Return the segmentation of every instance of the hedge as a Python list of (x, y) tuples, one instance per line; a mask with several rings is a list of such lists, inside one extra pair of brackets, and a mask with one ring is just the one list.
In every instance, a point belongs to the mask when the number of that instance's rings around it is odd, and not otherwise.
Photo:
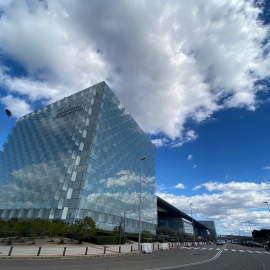
[(90, 241), (91, 241), (91, 243), (98, 245), (115, 244), (119, 244), (119, 236), (100, 236), (98, 237), (92, 237)]

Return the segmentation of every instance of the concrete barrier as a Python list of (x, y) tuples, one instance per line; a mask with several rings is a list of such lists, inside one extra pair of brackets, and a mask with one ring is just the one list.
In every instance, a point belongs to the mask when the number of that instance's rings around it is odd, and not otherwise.
[(169, 250), (169, 244), (167, 243), (162, 243), (161, 248), (162, 251)]

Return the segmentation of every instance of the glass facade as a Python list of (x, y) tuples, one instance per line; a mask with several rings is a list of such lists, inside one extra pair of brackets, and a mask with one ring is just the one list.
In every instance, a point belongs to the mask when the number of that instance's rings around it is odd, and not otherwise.
[(193, 227), (192, 222), (189, 221), (185, 219), (183, 219), (183, 233), (189, 234), (190, 235), (194, 235), (194, 231)]
[[(192, 222), (189, 221), (184, 218), (180, 217), (171, 217), (167, 216), (169, 217), (158, 217), (158, 226), (162, 227), (163, 226), (168, 227), (176, 232), (179, 232), (184, 233), (189, 235), (193, 235), (194, 233)], [(195, 231), (196, 233), (196, 229), (195, 227)]]
[(208, 228), (210, 229), (208, 230), (203, 230), (199, 231), (199, 233), (200, 235), (205, 237), (206, 239), (213, 240), (217, 238), (216, 230), (214, 221), (209, 220), (203, 221), (200, 220), (199, 222)]
[[(110, 230), (119, 225), (119, 220), (126, 214), (126, 232), (138, 232), (139, 218), (140, 180), (142, 187), (142, 197), (141, 209), (142, 230), (154, 232), (157, 221), (157, 211), (155, 173), (155, 159), (154, 146), (110, 89), (104, 81), (45, 107), (19, 119), (0, 152), (0, 218), (5, 219), (14, 217), (21, 218), (33, 218), (54, 219), (59, 218), (69, 222), (89, 216), (93, 218), (98, 228)], [(145, 160), (139, 160), (143, 156), (147, 156)]]

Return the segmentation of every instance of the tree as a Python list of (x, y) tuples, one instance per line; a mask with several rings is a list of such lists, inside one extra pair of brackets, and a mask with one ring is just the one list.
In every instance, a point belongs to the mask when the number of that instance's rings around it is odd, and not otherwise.
[(45, 235), (49, 234), (52, 224), (50, 221), (38, 218), (34, 220), (33, 219), (32, 226), (32, 233), (31, 231), (32, 236), (40, 236), (42, 239)]
[(84, 239), (88, 238), (88, 239), (95, 235), (96, 233), (96, 225), (92, 218), (87, 216), (82, 220), (76, 220), (74, 225), (70, 225), (72, 226), (72, 230), (74, 234), (74, 236), (78, 241), (79, 244), (81, 244)]
[(21, 219), (23, 220), (18, 220), (14, 226), (14, 232), (16, 236), (20, 238), (23, 237), (29, 237), (33, 227), (33, 222), (29, 220), (27, 220)]
[(153, 236), (151, 233), (151, 232), (144, 230), (141, 232), (142, 237), (145, 238), (152, 238)]
[[(122, 242), (122, 238), (121, 240), (122, 235), (124, 232), (123, 223), (124, 225), (124, 218), (121, 216), (118, 220), (118, 226), (115, 226), (113, 230), (114, 233), (119, 234), (119, 244), (123, 243)], [(124, 240), (125, 242), (125, 239)]]
[(157, 235), (158, 235), (158, 239), (159, 241), (163, 240), (164, 242), (164, 240), (169, 241), (175, 241), (177, 240), (178, 242), (179, 238), (178, 233), (174, 231), (170, 228), (166, 226), (161, 226), (163, 227), (158, 227), (156, 231)]
[(50, 234), (52, 238), (58, 237), (62, 237), (66, 236), (69, 232), (70, 231), (70, 227), (68, 223), (64, 222), (65, 221), (58, 219), (56, 219), (52, 221), (50, 228)]

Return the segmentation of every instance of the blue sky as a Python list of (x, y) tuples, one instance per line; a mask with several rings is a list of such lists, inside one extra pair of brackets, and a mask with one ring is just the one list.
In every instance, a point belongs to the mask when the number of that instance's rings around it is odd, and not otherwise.
[(60, 0), (36, 1), (31, 0), (7, 1), (1, 0), (0, 8), (0, 126), (6, 119), (4, 109), (9, 108), (13, 113), (0, 136), (1, 147), (18, 118), (30, 112), (99, 82), (105, 80), (156, 146), (156, 166), (157, 194), (186, 213), (190, 213), (190, 203), (193, 203), (193, 215), (200, 220), (215, 220), (219, 234), (250, 234), (249, 221), (252, 229), (270, 228), (270, 215), (264, 201), (270, 202), (270, 130), (269, 123), (270, 111), (269, 80), (270, 74), (269, 1), (195, 1), (127, 1), (94, 1), (84, 2)]
[[(252, 181), (250, 182), (268, 181), (270, 176), (269, 166), (270, 162), (269, 151), (270, 153), (269, 128), (268, 123), (270, 119), (270, 109), (269, 104), (265, 104), (253, 112), (249, 112), (242, 109), (232, 110), (216, 113), (211, 120), (196, 128), (196, 132), (200, 135), (195, 142), (184, 144), (181, 148), (162, 149), (158, 149), (157, 163), (158, 181), (162, 184), (162, 179), (169, 178), (177, 179), (187, 188), (178, 192), (187, 195), (193, 187), (199, 185), (203, 182), (214, 181), (222, 182), (237, 181)], [(167, 164), (168, 171), (162, 170), (162, 164)], [(198, 194), (199, 190), (197, 190), (194, 194)]]

